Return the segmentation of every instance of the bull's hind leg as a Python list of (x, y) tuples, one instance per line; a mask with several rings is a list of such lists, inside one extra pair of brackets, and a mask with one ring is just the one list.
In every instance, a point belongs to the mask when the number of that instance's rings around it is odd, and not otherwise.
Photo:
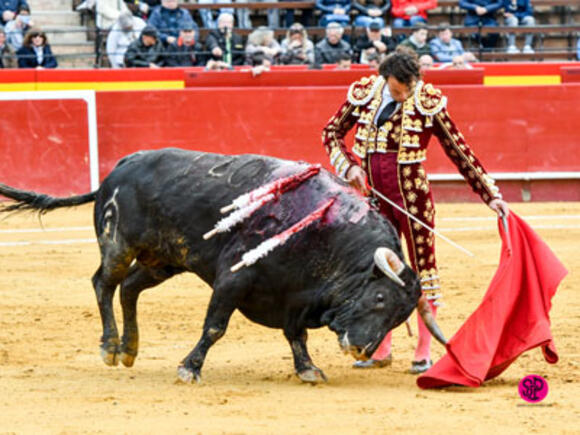
[(304, 329), (298, 332), (300, 333), (291, 332), (285, 329), (284, 334), (290, 344), (293, 355), (295, 368), (297, 376), (304, 382), (311, 383), (327, 382), (327, 379), (323, 371), (314, 365), (309, 354), (306, 346), (307, 336), (307, 331)]
[(123, 325), (124, 329), (121, 346), (121, 361), (127, 368), (132, 366), (138, 353), (139, 341), (137, 318), (137, 303), (140, 293), (144, 290), (155, 286), (170, 278), (180, 271), (172, 267), (158, 268), (148, 268), (139, 264), (135, 264), (131, 268), (127, 276), (121, 285), (121, 301), (123, 312)]
[(195, 347), (182, 361), (178, 369), (178, 377), (182, 382), (190, 383), (194, 380), (199, 383), (201, 380), (201, 370), (207, 353), (210, 347), (222, 337), (225, 333), (227, 326), (236, 306), (236, 291), (230, 287), (226, 289), (215, 287), (208, 308), (201, 338)]
[(101, 357), (106, 364), (113, 366), (118, 364), (118, 358), (120, 342), (112, 304), (112, 300), (117, 286), (126, 276), (130, 264), (133, 258), (131, 255), (102, 255), (102, 261), (100, 267), (94, 275), (92, 280), (97, 300), (102, 322), (103, 330), (103, 334), (101, 338)]

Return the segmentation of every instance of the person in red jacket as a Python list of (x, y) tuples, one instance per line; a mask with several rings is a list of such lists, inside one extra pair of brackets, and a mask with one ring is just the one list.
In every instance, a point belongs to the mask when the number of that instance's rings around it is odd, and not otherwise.
[(393, 17), (392, 25), (396, 28), (416, 26), (419, 23), (427, 23), (427, 10), (437, 7), (437, 0), (392, 0), (392, 4), (391, 13)]

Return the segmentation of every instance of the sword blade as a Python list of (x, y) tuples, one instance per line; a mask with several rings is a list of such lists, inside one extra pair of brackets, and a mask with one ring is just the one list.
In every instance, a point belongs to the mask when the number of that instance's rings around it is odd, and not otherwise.
[(375, 188), (371, 187), (370, 190), (381, 199), (397, 209), (408, 217), (422, 226), (443, 240), (457, 249), (463, 252), (472, 257), (475, 257), (475, 255), (465, 248), (453, 241), (423, 222), (401, 207), (392, 201), (384, 195), (376, 190)]

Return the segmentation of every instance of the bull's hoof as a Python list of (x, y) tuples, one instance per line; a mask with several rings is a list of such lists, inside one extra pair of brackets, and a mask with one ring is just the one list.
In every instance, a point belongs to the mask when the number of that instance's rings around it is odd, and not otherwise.
[(323, 382), (327, 382), (327, 378), (323, 372), (323, 371), (315, 367), (307, 369), (298, 373), (297, 374), (301, 381), (306, 383), (315, 384), (321, 383)]
[(117, 366), (119, 361), (119, 354), (116, 352), (111, 352), (104, 349), (101, 349), (101, 357), (105, 364), (109, 366)]
[(184, 367), (186, 366), (180, 365), (178, 369), (177, 373), (179, 381), (190, 384), (195, 380), (196, 383), (201, 383), (201, 376), (199, 372), (194, 372), (194, 370)]
[(121, 361), (124, 366), (127, 367), (132, 367), (134, 364), (136, 357), (136, 355), (132, 355), (128, 353), (124, 352), (122, 352), (120, 356)]

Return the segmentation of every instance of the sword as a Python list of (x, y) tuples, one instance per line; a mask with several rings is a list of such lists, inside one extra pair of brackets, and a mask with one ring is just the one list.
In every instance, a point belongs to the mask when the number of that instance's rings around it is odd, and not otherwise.
[(379, 192), (374, 188), (370, 186), (370, 190), (381, 199), (389, 204), (431, 232), (451, 245), (470, 256), (474, 257), (475, 255), (455, 242), (445, 236), (423, 222), (399, 206), (384, 195)]
[(503, 212), (499, 212), (499, 216), (501, 219), (505, 234), (506, 247), (508, 256), (511, 256), (512, 250), (511, 242), (509, 234), (509, 228), (508, 224), (507, 217)]

